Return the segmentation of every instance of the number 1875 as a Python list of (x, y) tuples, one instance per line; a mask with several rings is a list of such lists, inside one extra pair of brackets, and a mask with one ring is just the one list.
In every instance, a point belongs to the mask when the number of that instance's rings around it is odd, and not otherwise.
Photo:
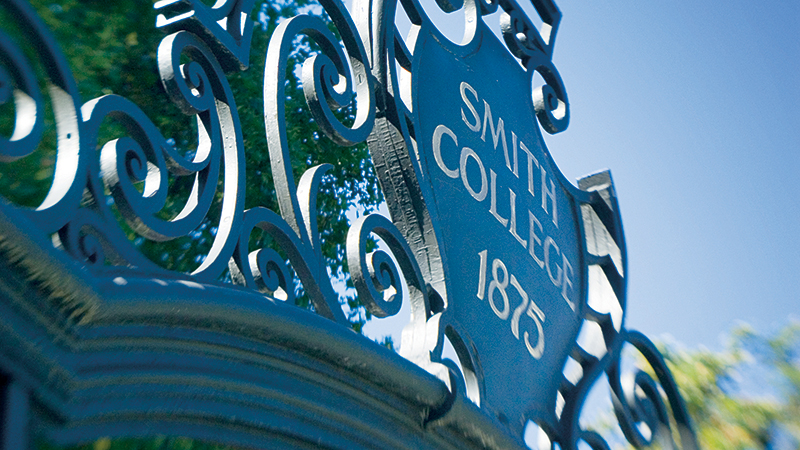
[[(531, 345), (529, 331), (523, 331), (523, 340), (528, 351), (536, 359), (541, 358), (545, 345), (543, 332), (544, 312), (531, 300), (514, 275), (509, 273), (505, 264), (499, 259), (495, 258), (492, 263), (491, 272), (492, 278), (487, 287), (488, 265), (488, 250), (484, 250), (478, 253), (480, 258), (479, 283), (477, 294), (477, 299), (484, 300), (488, 292), (488, 303), (495, 314), (502, 320), (507, 320), (511, 315), (510, 328), (515, 338), (519, 339), (520, 322), (524, 314), (533, 320), (536, 330), (536, 335), (535, 345)], [(511, 305), (508, 292), (509, 284), (515, 289), (521, 298), (521, 302), (511, 313)]]

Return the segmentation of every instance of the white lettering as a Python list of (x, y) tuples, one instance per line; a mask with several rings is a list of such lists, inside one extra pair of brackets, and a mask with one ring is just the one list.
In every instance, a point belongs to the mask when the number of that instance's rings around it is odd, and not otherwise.
[[(462, 181), (465, 187), (472, 197), (479, 202), (483, 201), (485, 199), (488, 192), (488, 185), (487, 178), (484, 166), (477, 154), (470, 147), (463, 147), (460, 157), (460, 168)], [(477, 193), (470, 185), (467, 176), (466, 166), (469, 157), (472, 157), (477, 163), (480, 170), (481, 178), (481, 186), (479, 191)]]
[(515, 276), (511, 274), (511, 279), (510, 284), (514, 287), (523, 299), (522, 303), (515, 309), (510, 322), (512, 333), (515, 338), (519, 339), (519, 324), (522, 314), (528, 306), (529, 298), (527, 294), (521, 286)]
[(563, 276), (562, 292), (562, 296), (567, 303), (574, 312), (575, 310), (575, 306), (573, 302), (569, 299), (568, 294), (568, 288), (574, 287), (570, 278), (573, 274), (573, 269), (570, 263), (569, 263), (565, 254), (562, 254)]
[(557, 268), (557, 274), (554, 278), (551, 268), (550, 264), (552, 260), (550, 257), (550, 253), (549, 249), (554, 248), (556, 255), (560, 254), (559, 248), (553, 239), (549, 236), (546, 236), (544, 244), (544, 262), (549, 277), (552, 283), (557, 287), (561, 286), (562, 280), (562, 269), (558, 265), (554, 266)]
[(471, 131), (475, 132), (479, 132), (481, 127), (480, 118), (473, 104), (469, 100), (466, 95), (466, 90), (469, 90), (475, 98), (476, 102), (478, 99), (478, 95), (474, 88), (465, 82), (461, 82), (460, 87), (461, 98), (467, 106), (472, 114), (475, 121), (475, 124), (470, 124), (462, 107), (461, 110), (461, 118)]
[[(547, 180), (547, 175), (544, 166), (540, 166), (541, 177), (542, 185), (542, 207), (546, 214), (548, 212), (547, 199), (550, 198), (552, 206), (552, 218), (553, 222), (558, 229), (557, 216), (557, 210), (556, 203), (555, 188), (554, 183), (552, 179)], [(548, 190), (547, 186), (546, 181), (550, 181), (550, 186)]]
[(485, 100), (483, 101), (485, 109), (483, 123), (483, 130), (481, 138), (485, 143), (486, 141), (487, 122), (491, 129), (491, 133), (493, 142), (493, 146), (496, 151), (498, 143), (501, 139), (506, 163), (509, 170), (511, 170), (511, 165), (509, 157), (507, 142), (504, 127), (504, 122), (502, 118), (498, 118), (497, 127), (494, 126), (490, 105)]
[(512, 130), (511, 132), (512, 136), (513, 168), (509, 165), (508, 156), (506, 153), (506, 163), (508, 167), (512, 172), (516, 178), (519, 178), (518, 167), (518, 137)]
[(542, 225), (538, 219), (529, 211), (530, 231), (530, 240), (529, 253), (533, 259), (539, 266), (540, 268), (544, 268), (544, 261), (538, 257), (535, 253), (536, 244), (540, 244), (538, 245), (541, 246), (542, 242), (540, 237), (536, 235), (536, 228), (538, 227), (539, 231), (542, 232)]
[[(491, 164), (487, 168), (477, 152), (469, 147), (460, 147), (458, 167), (447, 166), (454, 163), (452, 149), (459, 149), (459, 139), (454, 131), (442, 124), (435, 128), (432, 138), (433, 152), (436, 163), (446, 176), (453, 179), (460, 178), (469, 195), (477, 201), (482, 203), (490, 195), (489, 212), (529, 254), (539, 268), (545, 270), (550, 280), (573, 311), (577, 308), (571, 297), (575, 297), (575, 268), (568, 259), (566, 252), (562, 253), (558, 244), (531, 210), (522, 206), (528, 213), (529, 224), (527, 240), (520, 235), (519, 228), (524, 226), (517, 216), (517, 194), (514, 187), (518, 182), (509, 185), (509, 210), (507, 218), (502, 216), (498, 207), (498, 188), (505, 189), (502, 175), (498, 187), (498, 176)], [(506, 167), (516, 178), (520, 178), (519, 149), (525, 154), (523, 165), (527, 167), (527, 189), (532, 198), (536, 197), (536, 184), (540, 182), (541, 209), (550, 217), (558, 229), (558, 210), (557, 187), (553, 177), (548, 177), (548, 160), (540, 162), (531, 150), (514, 131), (510, 129), (511, 149), (508, 145), (504, 120), (500, 116), (495, 123), (489, 102), (480, 98), (476, 90), (466, 82), (460, 82), (460, 93), (463, 103), (460, 110), (462, 120), (471, 131), (479, 133), (482, 141), (488, 145), (487, 133), (491, 133), (491, 144), (494, 151), (489, 157), (492, 162), (496, 161), (495, 155), (501, 143)], [(541, 358), (544, 348), (543, 323), (544, 314), (527, 295), (517, 280), (507, 269), (504, 263), (498, 259), (493, 259), (492, 270), (493, 279), (488, 280), (488, 254), (486, 250), (479, 252), (481, 272), (477, 294), (478, 299), (488, 298), (490, 307), (500, 319), (507, 320), (510, 316), (512, 333), (516, 339), (524, 339), (526, 347), (534, 358)], [(528, 332), (522, 333), (520, 320), (526, 315), (535, 321), (537, 334), (535, 346)], [(507, 288), (511, 284), (520, 294), (522, 302), (514, 308), (512, 317)], [(455, 146), (442, 149), (444, 135), (449, 138)], [(475, 105), (482, 102), (484, 107), (483, 121)], [(471, 158), (478, 167), (470, 166), (469, 177), (467, 170)], [(538, 147), (533, 148), (540, 154)]]
[[(492, 267), (493, 280), (490, 282), (488, 290), (488, 299), (490, 307), (501, 320), (505, 320), (508, 318), (510, 311), (510, 307), (508, 295), (506, 289), (509, 283), (509, 276), (508, 271), (504, 263), (499, 259), (494, 259)], [(499, 291), (503, 300), (503, 309), (501, 310), (496, 306), (494, 298), (494, 291)], [(503, 276), (502, 278), (498, 276), (498, 269), (502, 270)]]
[[(526, 348), (533, 358), (538, 359), (542, 357), (545, 346), (545, 338), (542, 323), (545, 319), (545, 314), (529, 296), (517, 279), (515, 275), (511, 274), (505, 264), (500, 259), (494, 258), (492, 265), (492, 278), (488, 288), (488, 302), (490, 307), (499, 319), (506, 321), (511, 311), (511, 305), (508, 293), (509, 285), (515, 288), (522, 300), (520, 304), (514, 309), (510, 322), (511, 333), (516, 339), (520, 339), (520, 323), (524, 313), (533, 320), (536, 327), (536, 346), (531, 346), (530, 335), (528, 331), (523, 331), (523, 340)], [(480, 284), (477, 297), (483, 301), (487, 270), (488, 250), (479, 251), (480, 263)], [(498, 291), (502, 300), (502, 308), (498, 307), (495, 295)]]
[(452, 170), (446, 167), (443, 161), (441, 151), (441, 143), (442, 135), (445, 134), (450, 137), (457, 147), (458, 143), (456, 135), (448, 128), (444, 125), (438, 125), (433, 134), (433, 151), (435, 160), (438, 165), (445, 175), (451, 178), (458, 178), (459, 174), (458, 168)]
[(499, 215), (497, 211), (496, 178), (496, 173), (490, 168), (490, 186), (491, 195), (490, 208), (490, 212), (500, 223), (504, 227), (508, 224), (508, 219), (504, 218)]
[(516, 198), (515, 192), (509, 188), (510, 206), (510, 232), (515, 239), (524, 247), (522, 248), (527, 248), (527, 242), (518, 235), (517, 230)]
[(534, 189), (533, 164), (538, 168), (540, 167), (538, 160), (536, 159), (524, 143), (520, 141), (520, 146), (522, 150), (526, 153), (527, 157), (528, 183), (528, 190), (531, 195), (535, 197)]
[(537, 345), (534, 347), (530, 345), (529, 334), (526, 330), (524, 333), (524, 339), (526, 347), (531, 355), (536, 359), (540, 359), (543, 353), (545, 344), (544, 339), (542, 321), (545, 321), (545, 315), (532, 300), (529, 304), (529, 308), (526, 314), (533, 319), (537, 328)]

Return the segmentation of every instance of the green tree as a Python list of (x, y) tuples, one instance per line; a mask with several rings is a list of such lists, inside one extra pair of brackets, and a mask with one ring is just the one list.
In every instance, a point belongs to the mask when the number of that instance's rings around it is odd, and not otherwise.
[(660, 345), (661, 350), (686, 403), (687, 409), (694, 422), (700, 448), (708, 450), (773, 449), (780, 435), (787, 442), (792, 442), (793, 448), (800, 448), (800, 338), (800, 322), (793, 322), (774, 335), (759, 334), (749, 327), (743, 326), (734, 330), (730, 344), (723, 351), (715, 352), (707, 349), (679, 350), (670, 346)]
[[(196, 142), (196, 128), (189, 117), (182, 115), (163, 93), (157, 68), (156, 51), (164, 33), (155, 28), (156, 13), (151, 2), (139, 0), (102, 1), (98, 0), (31, 0), (32, 4), (54, 35), (69, 62), (84, 101), (109, 93), (121, 94), (140, 106), (166, 137), (172, 139), (179, 150), (190, 150)], [(373, 210), (382, 199), (366, 146), (342, 148), (323, 136), (311, 117), (296, 75), (298, 65), (316, 48), (312, 42), (303, 41), (296, 49), (288, 65), (286, 111), (291, 158), (296, 179), (310, 166), (325, 162), (334, 164), (335, 168), (322, 184), (318, 200), (320, 229), (323, 241), (323, 253), (333, 273), (347, 278), (343, 246), (348, 228), (345, 212), (354, 205), (367, 210)], [(256, 21), (251, 48), (251, 66), (248, 70), (228, 76), (236, 101), (243, 131), (246, 156), (246, 208), (262, 206), (278, 211), (269, 163), (263, 120), (263, 79), (266, 50), (270, 37), (280, 20), (305, 12), (326, 17), (321, 8), (310, 0), (256, 2), (251, 17)], [(18, 203), (35, 206), (42, 200), (50, 183), (54, 159), (52, 154), (42, 151), (0, 169), (0, 193)], [(129, 231), (129, 236), (151, 260), (169, 269), (183, 272), (193, 270), (211, 246), (214, 231), (213, 224), (207, 223), (191, 236), (160, 243), (138, 239)], [(368, 316), (351, 292), (347, 297), (353, 325), (358, 331)], [(118, 136), (113, 126), (108, 126), (99, 140), (101, 144)], [(180, 200), (167, 205), (164, 216), (174, 216), (183, 204)], [(254, 235), (250, 248), (269, 246), (268, 238)], [(309, 307), (307, 297), (300, 295), (297, 300), (301, 306)], [(42, 148), (55, 148), (52, 137), (50, 142), (43, 142)], [(180, 191), (182, 186), (176, 183), (170, 189)], [(344, 110), (340, 114), (346, 119), (350, 111)], [(4, 23), (13, 22), (4, 16)]]
[(687, 406), (688, 412), (695, 422), (695, 428), (701, 448), (708, 449), (747, 449), (764, 448), (769, 441), (773, 424), (779, 417), (779, 405), (764, 399), (743, 397), (736, 395), (736, 367), (743, 363), (742, 353), (738, 351), (726, 351), (718, 353), (707, 350), (698, 350), (690, 352), (664, 349), (664, 355), (672, 371)]

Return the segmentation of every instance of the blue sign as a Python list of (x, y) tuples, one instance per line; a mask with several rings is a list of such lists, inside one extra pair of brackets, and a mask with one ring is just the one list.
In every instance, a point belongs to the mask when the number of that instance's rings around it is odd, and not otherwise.
[(483, 384), (481, 404), (523, 424), (532, 407), (540, 417), (546, 407), (553, 405), (560, 380), (555, 376), (574, 344), (580, 325), (580, 309), (586, 297), (578, 210), (569, 185), (553, 161), (545, 145), (537, 123), (531, 90), (533, 74), (524, 70), (482, 21), (470, 46), (457, 47), (431, 33), (417, 40), (414, 55), (414, 97), (419, 99), (417, 141), (423, 169), (430, 182), (449, 290), (446, 320), (479, 355)]

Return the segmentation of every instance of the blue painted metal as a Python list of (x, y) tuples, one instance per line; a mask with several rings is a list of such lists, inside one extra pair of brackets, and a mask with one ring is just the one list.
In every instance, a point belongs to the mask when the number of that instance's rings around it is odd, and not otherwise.
[[(539, 126), (549, 134), (565, 130), (570, 116), (565, 86), (551, 60), (561, 13), (552, 1), (533, 0), (539, 27), (514, 0), (439, 1), (441, 10), (462, 10), (467, 31), (462, 44), (446, 40), (416, 1), (362, 0), (353, 19), (339, 0), (320, 1), (339, 37), (320, 18), (303, 14), (280, 23), (268, 46), (264, 87), (265, 124), (280, 213), (260, 207), (244, 210), (244, 145), (236, 105), (225, 75), (249, 67), (252, 0), (224, 0), (211, 7), (197, 0), (158, 1), (158, 26), (168, 33), (158, 48), (158, 66), (165, 91), (183, 114), (197, 117), (199, 145), (191, 160), (178, 153), (137, 105), (116, 94), (82, 102), (63, 55), (30, 6), (20, 0), (6, 0), (1, 6), (23, 32), (25, 43), (0, 33), (0, 99), (14, 110), (14, 131), (0, 139), (0, 162), (14, 161), (34, 153), (42, 138), (46, 98), (53, 107), (57, 137), (55, 178), (45, 201), (35, 209), (0, 201), (0, 380), (3, 386), (2, 449), (26, 448), (43, 439), (63, 446), (105, 436), (180, 435), (245, 446), (277, 448), (523, 448), (522, 433), (532, 422), (539, 426), (551, 448), (573, 449), (582, 441), (597, 449), (609, 447), (599, 434), (582, 428), (578, 420), (589, 389), (606, 373), (623, 433), (637, 448), (658, 440), (671, 443), (670, 410), (684, 449), (697, 447), (687, 413), (664, 361), (647, 337), (623, 328), (627, 260), (616, 194), (608, 171), (585, 177), (575, 187), (563, 177), (545, 146)], [(316, 192), (328, 165), (312, 167), (295, 183), (289, 154), (284, 110), (286, 65), (300, 34), (313, 38), (321, 51), (303, 63), (304, 96), (321, 131), (340, 146), (368, 143), (393, 219), (371, 214), (353, 223), (346, 244), (350, 273), (362, 303), (377, 317), (394, 316), (407, 301), (412, 309), (398, 355), (349, 331), (323, 258), (316, 216)], [(185, 236), (210, 218), (218, 230), (209, 253), (190, 275), (165, 270), (141, 255), (118, 221), (139, 238), (160, 242)], [(248, 252), (249, 235), (257, 229), (269, 235), (286, 254), (318, 316), (275, 299), (278, 292), (290, 295), (294, 281), (284, 259), (272, 248)], [(158, 214), (167, 200), (170, 176), (193, 179), (192, 193), (179, 216), (166, 220)], [(620, 372), (620, 352), (626, 341), (640, 351), (656, 372), (656, 380), (640, 370), (627, 384)], [(100, 125), (109, 117), (121, 125), (127, 136), (98, 143)], [(410, 34), (402, 38), (394, 20), (399, 6), (412, 21)], [(44, 69), (39, 80), (20, 44), (31, 46)], [(498, 38), (482, 17), (502, 8)], [(350, 105), (355, 119), (343, 124), (333, 112)], [(441, 355), (448, 339), (456, 351), (459, 365)], [(367, 251), (372, 235), (381, 238), (388, 250)], [(210, 217), (211, 203), (221, 193), (221, 211)], [(217, 281), (227, 269), (234, 285)]]

